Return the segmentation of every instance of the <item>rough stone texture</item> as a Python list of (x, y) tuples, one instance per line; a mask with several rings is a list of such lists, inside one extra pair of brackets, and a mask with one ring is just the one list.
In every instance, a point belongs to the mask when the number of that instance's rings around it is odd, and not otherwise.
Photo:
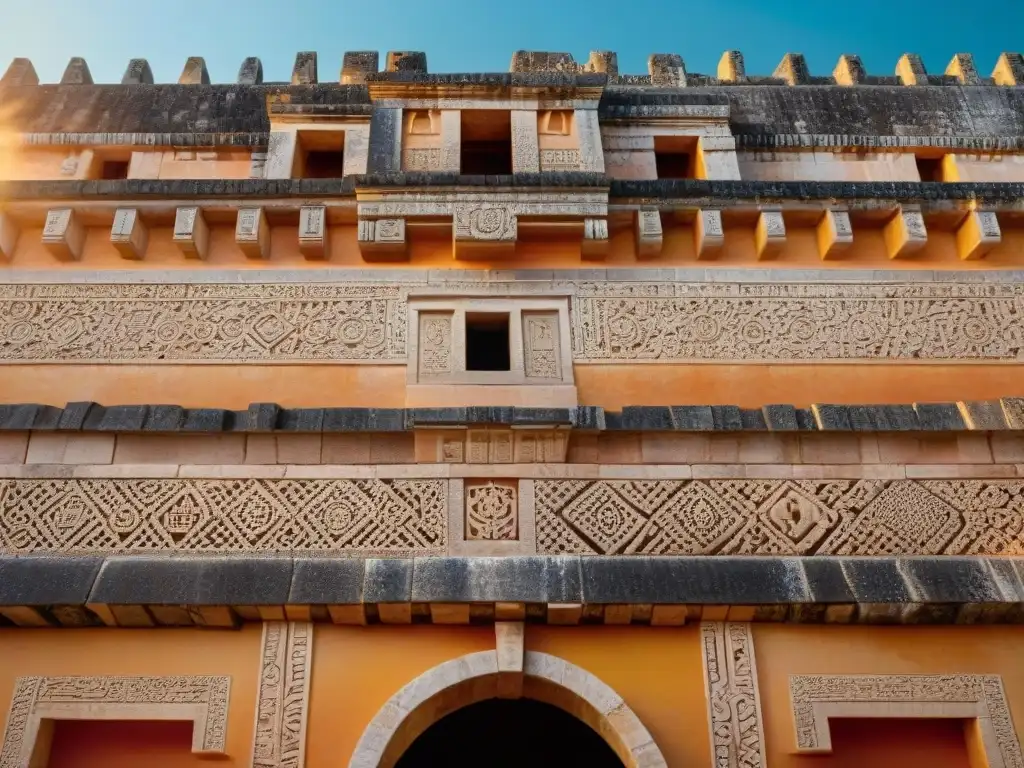
[(297, 54), (292, 71), (291, 80), (292, 85), (309, 85), (318, 83), (317, 60), (317, 56), (316, 52), (301, 52)]
[(210, 77), (206, 66), (205, 59), (201, 57), (190, 57), (186, 62), (178, 81), (180, 85), (210, 85)]
[(379, 173), (399, 172), (401, 168), (401, 145), (402, 109), (376, 109), (373, 113), (370, 126), (370, 152), (368, 162), (368, 170), (370, 174)]
[(39, 606), (56, 605), (80, 605), (86, 603), (91, 589), (104, 560), (96, 557), (55, 557), (12, 558), (0, 557), (0, 606), (35, 605)]
[(87, 63), (84, 58), (78, 57), (73, 57), (69, 62), (60, 80), (60, 85), (93, 85), (93, 79)]
[(404, 72), (427, 73), (427, 56), (425, 52), (413, 51), (388, 51), (386, 59), (386, 72)]
[(138, 58), (130, 60), (122, 79), (122, 85), (151, 85), (154, 83), (153, 74), (147, 59)]
[(263, 67), (260, 59), (256, 57), (248, 57), (242, 63), (239, 70), (237, 79), (238, 85), (259, 85), (263, 83)]

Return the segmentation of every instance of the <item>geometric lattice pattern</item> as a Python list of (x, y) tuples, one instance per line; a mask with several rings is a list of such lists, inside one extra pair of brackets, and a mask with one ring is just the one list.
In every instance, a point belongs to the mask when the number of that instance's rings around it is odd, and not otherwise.
[(735, 555), (1017, 555), (1024, 553), (1024, 481), (737, 480), (663, 480), (641, 481), (539, 480), (534, 483), (538, 554)]
[(10, 554), (38, 552), (78, 553), (175, 551), (212, 553), (308, 550), (365, 554), (437, 554), (445, 551), (447, 516), (447, 483), (441, 480), (190, 480), (186, 479), (88, 480), (57, 480), (0, 480), (0, 552)]
[(392, 360), (405, 358), (406, 334), (406, 308), (399, 287), (375, 285), (257, 284), (248, 285), (184, 284), (142, 285), (12, 285), (0, 286), (0, 361), (82, 361), (97, 362), (217, 360), (233, 361), (354, 360)]

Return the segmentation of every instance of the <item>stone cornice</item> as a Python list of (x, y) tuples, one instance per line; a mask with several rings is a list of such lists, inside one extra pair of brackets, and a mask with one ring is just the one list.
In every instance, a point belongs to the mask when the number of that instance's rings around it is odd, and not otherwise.
[(871, 405), (813, 404), (809, 409), (779, 403), (752, 409), (729, 405), (626, 406), (620, 411), (609, 411), (593, 405), (570, 408), (498, 407), (384, 408), (283, 408), (274, 403), (255, 403), (240, 411), (211, 408), (188, 409), (173, 404), (103, 406), (92, 402), (68, 403), (64, 408), (38, 404), (0, 405), (0, 431), (74, 431), (163, 433), (278, 432), (323, 433), (348, 432), (375, 433), (400, 432), (432, 427), (566, 425), (580, 430), (618, 432), (897, 432), (1024, 431), (1024, 397), (988, 401)]
[[(430, 621), (431, 605), (474, 606), (474, 617), (493, 620), (496, 603), (518, 604), (532, 620), (555, 623), (613, 623), (608, 606), (631, 607), (632, 623), (683, 624), (688, 620), (713, 619), (846, 623), (1018, 623), (1024, 615), (1024, 588), (1021, 558), (949, 557), (599, 557), (433, 557), (364, 559), (330, 557), (226, 556), (177, 557), (136, 555), (101, 557), (52, 556), (0, 557), (0, 614), (4, 621), (24, 626), (239, 626), (244, 619), (260, 620), (260, 608), (288, 606), (289, 616), (340, 623), (377, 623), (398, 613), (406, 624), (416, 615)], [(406, 606), (406, 610), (382, 616), (379, 605)], [(160, 606), (176, 606), (178, 611), (152, 610)]]

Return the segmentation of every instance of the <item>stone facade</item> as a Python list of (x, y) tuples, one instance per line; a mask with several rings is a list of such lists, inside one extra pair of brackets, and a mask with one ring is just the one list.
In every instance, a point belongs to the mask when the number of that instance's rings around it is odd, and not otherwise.
[[(917, 54), (902, 55), (890, 75), (871, 74), (849, 53), (824, 77), (789, 52), (770, 75), (748, 74), (739, 51), (726, 52), (713, 75), (693, 73), (679, 54), (653, 53), (645, 75), (620, 72), (616, 53), (515, 52), (507, 73), (433, 74), (422, 51), (346, 52), (339, 69), (306, 51), (276, 80), (248, 57), (233, 84), (212, 83), (204, 58), (189, 57), (176, 83), (156, 83), (145, 59), (132, 59), (120, 84), (96, 84), (84, 59), (71, 59), (58, 85), (41, 84), (30, 61), (18, 58), (0, 80), (5, 139), (0, 149), (0, 699), (8, 702), (0, 768), (83, 759), (114, 764), (173, 720), (192, 724), (179, 750), (261, 768), (392, 766), (452, 714), (492, 700), (545, 702), (581, 720), (625, 767), (801, 768), (808, 759), (1020, 767), (1024, 688), (1017, 658), (1024, 612), (1024, 273), (1020, 265), (1024, 184), (1024, 58), (1004, 52), (988, 77), (968, 54), (955, 54), (943, 74), (929, 74)], [(536, 741), (526, 733), (503, 733), (507, 746)]]

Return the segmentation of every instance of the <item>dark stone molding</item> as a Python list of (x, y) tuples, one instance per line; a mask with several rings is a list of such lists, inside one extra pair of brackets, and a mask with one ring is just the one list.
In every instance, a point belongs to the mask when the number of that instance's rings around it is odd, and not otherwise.
[(493, 621), (495, 602), (524, 604), (528, 620), (546, 622), (548, 605), (580, 605), (582, 622), (602, 623), (604, 606), (637, 606), (635, 615), (650, 615), (649, 606), (684, 606), (696, 621), (705, 607), (742, 611), (747, 620), (854, 623), (1019, 623), (1024, 621), (1024, 558), (944, 557), (855, 558), (739, 557), (545, 557), (344, 559), (331, 557), (203, 556), (188, 558), (140, 555), (101, 557), (0, 557), (0, 613), (10, 624), (75, 626), (104, 623), (122, 625), (120, 615), (133, 625), (161, 625), (160, 616), (173, 615), (172, 625), (205, 622), (200, 618), (208, 609), (220, 609), (221, 626), (230, 626), (247, 617), (255, 619), (260, 608), (288, 606), (287, 610), (327, 621), (329, 606), (355, 609), (366, 623), (377, 621), (378, 605), (409, 605), (411, 621), (429, 621), (429, 604), (469, 604), (476, 622)]

